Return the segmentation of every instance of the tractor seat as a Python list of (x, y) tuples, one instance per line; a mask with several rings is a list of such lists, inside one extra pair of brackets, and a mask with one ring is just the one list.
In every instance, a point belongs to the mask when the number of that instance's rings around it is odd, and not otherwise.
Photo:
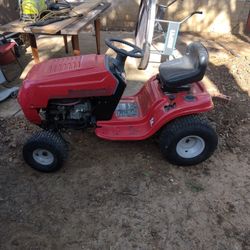
[(195, 42), (188, 45), (186, 50), (186, 54), (181, 58), (176, 59), (162, 63), (159, 68), (159, 77), (160, 83), (164, 91), (178, 92), (178, 90), (182, 90), (184, 86), (188, 85), (188, 84), (202, 80), (206, 71), (207, 66), (208, 62), (208, 53), (206, 48), (200, 43)]

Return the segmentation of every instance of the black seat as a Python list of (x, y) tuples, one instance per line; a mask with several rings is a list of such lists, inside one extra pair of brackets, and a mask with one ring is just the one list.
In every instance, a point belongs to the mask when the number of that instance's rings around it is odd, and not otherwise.
[(206, 48), (200, 43), (195, 42), (188, 45), (186, 50), (186, 54), (181, 58), (176, 59), (162, 63), (159, 68), (159, 79), (162, 87), (164, 91), (176, 92), (176, 91), (184, 89), (188, 84), (202, 80), (206, 71), (207, 66), (208, 62), (208, 53)]

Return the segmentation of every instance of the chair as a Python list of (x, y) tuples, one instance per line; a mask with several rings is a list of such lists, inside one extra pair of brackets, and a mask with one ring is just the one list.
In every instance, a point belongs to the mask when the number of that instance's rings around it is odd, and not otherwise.
[[(18, 59), (15, 54), (14, 50), (14, 46), (17, 44), (14, 42), (8, 42), (5, 38), (1, 40), (2, 44), (0, 44), (0, 66), (9, 64), (13, 62), (16, 62), (20, 68), (21, 70), (22, 68), (22, 67)], [(9, 79), (7, 78), (5, 79), (9, 82), (12, 81), (15, 77), (13, 79)]]
[[(13, 62), (16, 62), (20, 68), (21, 70), (22, 68), (22, 67), (14, 51), (14, 47), (16, 44), (15, 42), (9, 41), (6, 39), (4, 35), (0, 35), (1, 36), (2, 36), (0, 40), (0, 66), (2, 66), (3, 65), (7, 65)], [(0, 68), (0, 86), (4, 86), (0, 88), (0, 102), (4, 100), (10, 96), (10, 95), (14, 96), (17, 94), (19, 87), (9, 87), (5, 85), (6, 82), (10, 82), (14, 80), (17, 76), (18, 75), (15, 76), (11, 79), (8, 78), (4, 72), (1, 67)]]
[(189, 45), (186, 50), (186, 54), (183, 57), (162, 63), (159, 68), (159, 79), (162, 87), (164, 91), (177, 92), (187, 88), (188, 89), (190, 84), (194, 82), (201, 81), (205, 74), (208, 62), (208, 53), (205, 47), (201, 43), (195, 42)]

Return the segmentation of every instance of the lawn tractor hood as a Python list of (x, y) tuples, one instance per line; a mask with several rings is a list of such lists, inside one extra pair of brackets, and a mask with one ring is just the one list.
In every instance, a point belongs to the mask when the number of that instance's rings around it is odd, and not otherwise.
[[(41, 121), (41, 120), (37, 113), (37, 109), (45, 108), (47, 107), (49, 100), (55, 99), (74, 98), (85, 98), (95, 96), (110, 96), (115, 92), (117, 85), (117, 81), (108, 68), (108, 57), (103, 55), (87, 55), (85, 56), (78, 56), (65, 58), (53, 59), (48, 60), (34, 66), (27, 75), (19, 92), (18, 100), (27, 118), (38, 125)], [(33, 113), (32, 118), (30, 113)]]

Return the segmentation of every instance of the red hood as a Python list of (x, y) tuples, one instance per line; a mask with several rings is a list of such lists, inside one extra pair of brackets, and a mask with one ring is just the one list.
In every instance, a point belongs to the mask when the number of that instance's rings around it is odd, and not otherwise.
[(84, 56), (80, 56), (60, 58), (47, 60), (34, 66), (26, 76), (25, 81), (40, 83), (40, 82), (47, 83), (51, 81), (54, 83), (59, 82), (62, 80), (76, 78), (89, 75), (94, 73), (106, 72), (105, 61), (105, 56), (95, 55), (86, 55)]

